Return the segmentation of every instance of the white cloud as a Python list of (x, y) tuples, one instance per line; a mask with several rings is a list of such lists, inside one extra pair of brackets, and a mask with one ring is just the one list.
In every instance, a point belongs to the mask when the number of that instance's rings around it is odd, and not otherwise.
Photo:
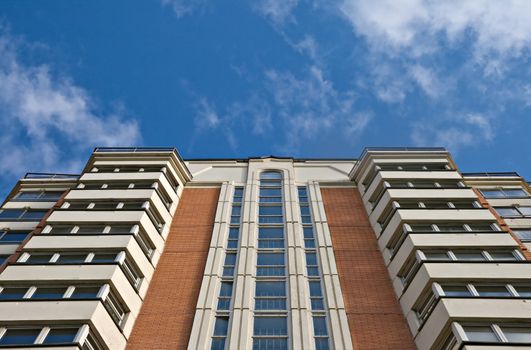
[(0, 162), (3, 166), (3, 176), (18, 176), (27, 171), (79, 171), (83, 160), (87, 156), (81, 152), (95, 146), (126, 146), (135, 144), (141, 141), (138, 125), (135, 120), (125, 120), (123, 110), (107, 113), (100, 113), (86, 90), (76, 85), (67, 77), (54, 75), (48, 65), (29, 65), (22, 62), (19, 58), (26, 48), (23, 42), (14, 38), (5, 31), (0, 29), (0, 145), (4, 151), (0, 154)]
[(469, 113), (455, 117), (435, 119), (431, 118), (428, 123), (426, 120), (418, 120), (413, 127), (411, 135), (411, 139), (416, 146), (442, 146), (446, 147), (453, 152), (457, 152), (462, 148), (477, 145), (483, 142), (491, 142), (494, 138), (492, 123), (493, 121), (491, 117), (477, 113)]
[(293, 10), (297, 7), (299, 0), (256, 0), (253, 7), (257, 11), (262, 15), (267, 18), (275, 25), (280, 25), (284, 24), (288, 22), (295, 22), (295, 18), (292, 14)]
[(373, 46), (385, 50), (410, 50), (414, 53), (428, 52), (436, 48), (440, 34), (451, 44), (467, 36), (473, 37), (475, 53), (480, 57), (491, 52), (509, 55), (517, 55), (531, 46), (531, 2), (524, 0), (493, 1), (489, 0), (454, 0), (444, 1), (422, 0), (342, 0), (340, 10), (352, 25), (356, 32), (366, 37)]
[(221, 121), (219, 116), (214, 106), (205, 98), (201, 98), (197, 104), (196, 109), (196, 115), (194, 120), (197, 128), (200, 129), (210, 128), (214, 128), (218, 127)]
[(171, 7), (177, 17), (180, 18), (190, 15), (198, 11), (203, 11), (207, 3), (207, 0), (161, 0), (162, 5), (165, 6)]
[(411, 66), (409, 72), (411, 76), (414, 80), (428, 96), (432, 98), (436, 98), (440, 96), (443, 92), (445, 88), (441, 81), (439, 79), (434, 71), (428, 68), (422, 66), (418, 64), (414, 64), (416, 65)]

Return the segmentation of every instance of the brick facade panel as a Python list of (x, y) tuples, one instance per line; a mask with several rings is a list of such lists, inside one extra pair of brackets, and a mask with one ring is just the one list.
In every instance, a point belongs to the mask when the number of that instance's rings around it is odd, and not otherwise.
[(157, 349), (186, 349), (188, 344), (197, 302), (209, 248), (217, 204), (220, 192), (219, 188), (184, 189), (178, 208), (174, 216), (164, 250), (156, 269), (139, 315), (128, 343), (128, 349), (136, 350)]
[(352, 188), (322, 188), (323, 201), (330, 230), (339, 277), (354, 348), (359, 350), (370, 349), (415, 349), (412, 337), (401, 310), (394, 291), (385, 265), (377, 244), (376, 236), (371, 226), (360, 196), (357, 190)]

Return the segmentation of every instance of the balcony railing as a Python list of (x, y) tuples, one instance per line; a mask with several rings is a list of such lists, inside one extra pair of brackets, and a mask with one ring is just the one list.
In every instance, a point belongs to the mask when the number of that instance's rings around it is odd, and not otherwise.
[(79, 179), (81, 175), (75, 174), (50, 173), (36, 173), (30, 172), (25, 174), (24, 179), (49, 179), (70, 180), (77, 180)]

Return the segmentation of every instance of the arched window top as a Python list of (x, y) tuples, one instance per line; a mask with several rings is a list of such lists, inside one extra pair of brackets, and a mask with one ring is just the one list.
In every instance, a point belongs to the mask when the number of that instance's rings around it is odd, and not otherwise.
[(260, 174), (260, 179), (263, 180), (280, 180), (282, 179), (282, 175), (280, 171), (265, 171)]

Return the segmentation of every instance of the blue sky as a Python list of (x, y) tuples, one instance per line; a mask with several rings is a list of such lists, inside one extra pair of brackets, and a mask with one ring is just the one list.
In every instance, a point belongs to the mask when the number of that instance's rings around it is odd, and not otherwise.
[(448, 146), (463, 171), (516, 171), (529, 178), (531, 173), (529, 128), (531, 123), (531, 3), (524, 1), (451, 0), (443, 2), (416, 0), (247, 0), (76, 1), (68, 0), (40, 1), (2, 0), (0, 4), (0, 160), (0, 192), (5, 193), (25, 171), (79, 172), (94, 146), (177, 146), (184, 158), (209, 157), (242, 157), (273, 154), (300, 157), (357, 157), (364, 146)]

